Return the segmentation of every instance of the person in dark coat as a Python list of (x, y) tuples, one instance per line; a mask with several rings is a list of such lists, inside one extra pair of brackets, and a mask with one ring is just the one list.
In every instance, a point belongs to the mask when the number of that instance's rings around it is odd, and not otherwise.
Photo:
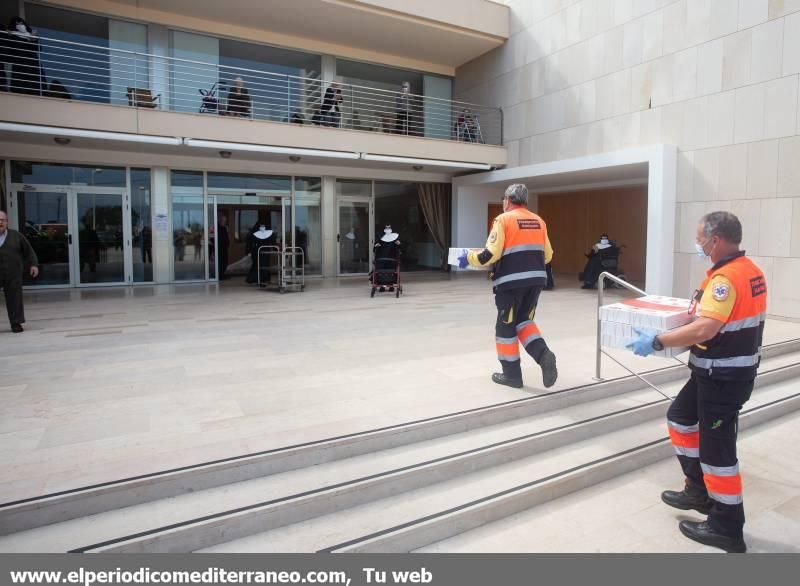
[(25, 322), (22, 291), (23, 279), (26, 266), (32, 279), (38, 277), (38, 260), (34, 250), (26, 238), (18, 232), (8, 228), (8, 217), (5, 211), (0, 210), (0, 288), (4, 290), (6, 307), (12, 332), (17, 333), (23, 332), (23, 323)]
[(252, 101), (248, 90), (245, 86), (242, 77), (237, 77), (227, 96), (227, 116), (250, 117), (252, 108)]
[(227, 225), (227, 216), (220, 214), (218, 219), (217, 228), (217, 235), (218, 257), (217, 272), (219, 280), (225, 280), (228, 278), (225, 274), (227, 269), (229, 256), (228, 254), (230, 243), (229, 231)]
[(34, 95), (41, 95), (42, 77), (40, 60), (39, 41), (33, 31), (21, 17), (13, 17), (9, 24), (8, 31), (2, 35), (2, 52), (5, 60), (10, 66), (9, 91), (16, 93)]
[(337, 127), (340, 125), (341, 115), (340, 105), (343, 101), (342, 91), (337, 82), (333, 82), (326, 90), (320, 110), (322, 125), (332, 127)]

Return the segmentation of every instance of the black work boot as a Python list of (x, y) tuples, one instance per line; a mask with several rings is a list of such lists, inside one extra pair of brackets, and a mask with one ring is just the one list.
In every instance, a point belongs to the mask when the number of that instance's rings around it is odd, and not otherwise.
[(492, 381), (499, 384), (515, 388), (523, 388), (523, 383), (521, 378), (513, 378), (506, 375), (502, 373), (493, 373), (492, 377)]
[(687, 484), (683, 491), (662, 491), (661, 498), (664, 503), (677, 509), (684, 510), (695, 510), (700, 513), (706, 515), (709, 513), (712, 507), (712, 502), (707, 493), (704, 489)]
[(699, 543), (721, 549), (729, 553), (745, 553), (747, 549), (746, 544), (742, 537), (733, 537), (720, 533), (710, 526), (707, 521), (697, 522), (688, 521), (684, 520), (679, 523), (679, 529), (683, 535)]
[(542, 371), (543, 384), (546, 389), (553, 386), (557, 380), (558, 374), (556, 363), (556, 356), (549, 348), (544, 350), (539, 360), (539, 364)]

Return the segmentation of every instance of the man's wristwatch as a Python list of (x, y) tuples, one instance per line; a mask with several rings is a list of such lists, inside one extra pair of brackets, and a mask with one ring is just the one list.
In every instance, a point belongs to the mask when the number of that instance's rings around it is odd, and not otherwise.
[(656, 351), (660, 351), (664, 350), (664, 348), (663, 344), (659, 341), (658, 336), (654, 336), (652, 343), (652, 348)]

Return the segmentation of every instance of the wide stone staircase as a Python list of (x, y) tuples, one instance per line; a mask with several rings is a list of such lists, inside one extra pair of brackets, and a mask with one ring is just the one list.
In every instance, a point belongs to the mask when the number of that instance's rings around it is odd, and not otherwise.
[[(420, 549), (673, 456), (663, 417), (670, 402), (636, 377), (629, 376), (393, 426), (257, 453), (0, 504), (0, 552), (404, 552)], [(742, 413), (739, 426), (744, 431), (800, 409), (800, 339), (765, 346), (754, 393)], [(641, 374), (648, 381), (674, 397), (688, 376), (687, 367), (678, 364)]]

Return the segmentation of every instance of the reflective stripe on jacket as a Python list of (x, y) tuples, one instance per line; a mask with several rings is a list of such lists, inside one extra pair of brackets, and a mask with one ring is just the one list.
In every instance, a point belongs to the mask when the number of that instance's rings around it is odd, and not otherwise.
[(493, 277), (494, 291), (501, 291), (524, 287), (544, 286), (546, 282), (545, 257), (545, 248), (547, 240), (546, 224), (539, 216), (525, 208), (517, 208), (497, 216), (497, 221), (502, 224), (505, 239), (501, 258), (496, 262)]

